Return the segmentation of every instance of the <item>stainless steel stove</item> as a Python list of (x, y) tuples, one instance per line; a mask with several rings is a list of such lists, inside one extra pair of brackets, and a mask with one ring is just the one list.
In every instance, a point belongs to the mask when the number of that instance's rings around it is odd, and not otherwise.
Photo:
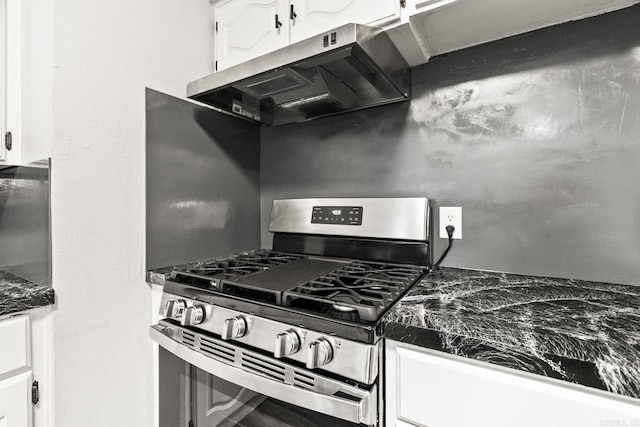
[(289, 405), (289, 411), (311, 411), (298, 421), (277, 420), (284, 425), (308, 425), (309, 418), (330, 416), (334, 425), (378, 425), (383, 404), (380, 388), (381, 344), (380, 320), (386, 311), (427, 272), (429, 261), (428, 227), (429, 221), (429, 202), (426, 198), (304, 199), (274, 201), (270, 229), (274, 234), (273, 250), (259, 249), (195, 263), (174, 270), (165, 285), (160, 310), (165, 319), (151, 328), (151, 337), (164, 348), (218, 379), (232, 384), (239, 390), (247, 389), (264, 399), (251, 410), (247, 410), (247, 403), (239, 404), (233, 414), (194, 417), (200, 425), (251, 425), (251, 414), (267, 402)]

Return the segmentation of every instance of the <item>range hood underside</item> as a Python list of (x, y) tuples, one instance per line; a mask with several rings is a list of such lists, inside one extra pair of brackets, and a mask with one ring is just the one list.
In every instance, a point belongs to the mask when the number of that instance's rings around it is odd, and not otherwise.
[[(349, 24), (333, 31), (338, 35), (337, 39), (347, 41), (314, 55), (260, 72), (259, 71), (280, 58), (287, 58), (291, 52), (312, 53), (318, 50), (318, 41), (322, 41), (322, 36), (315, 37), (191, 83), (188, 89), (188, 96), (195, 100), (267, 125), (273, 126), (309, 120), (315, 118), (409, 99), (410, 71), (402, 57), (385, 33), (380, 30), (355, 24)], [(230, 76), (240, 76), (240, 81), (232, 81), (207, 90), (206, 85), (215, 86), (215, 81), (230, 80)], [(242, 73), (249, 75), (242, 79)]]

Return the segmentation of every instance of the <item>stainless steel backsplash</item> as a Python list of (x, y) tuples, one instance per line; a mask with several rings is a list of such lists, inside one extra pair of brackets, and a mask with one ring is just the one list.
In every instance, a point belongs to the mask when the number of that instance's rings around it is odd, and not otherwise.
[(259, 201), (260, 181), (260, 150), (258, 125), (225, 115), (205, 107), (152, 90), (147, 88), (146, 95), (146, 270), (160, 268), (258, 247), (260, 231)]
[(39, 284), (51, 286), (51, 239), (50, 216), (50, 174), (49, 161), (47, 160), (32, 166), (13, 166), (0, 168), (0, 268), (26, 279)]
[[(443, 265), (541, 275), (640, 284), (640, 45), (640, 5), (615, 12), (542, 30), (437, 57), (413, 70), (412, 102), (376, 108), (301, 124), (261, 129), (262, 161), (262, 245), (268, 247), (272, 239), (266, 228), (273, 199), (295, 197), (319, 197), (428, 196), (441, 206), (463, 206), (463, 240), (457, 241)], [(446, 239), (435, 239), (435, 256), (444, 249)]]

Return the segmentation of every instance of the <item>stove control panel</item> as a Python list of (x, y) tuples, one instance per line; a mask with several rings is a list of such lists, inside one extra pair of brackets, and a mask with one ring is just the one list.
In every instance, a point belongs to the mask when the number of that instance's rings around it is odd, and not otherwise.
[(281, 358), (289, 356), (299, 351), (300, 349), (300, 339), (297, 333), (294, 330), (290, 329), (279, 333), (276, 337), (274, 352), (274, 356), (277, 358)]
[(362, 214), (363, 210), (362, 206), (314, 206), (312, 213), (311, 223), (316, 224), (328, 224), (351, 225), (362, 225)]
[(333, 358), (333, 349), (330, 343), (324, 338), (320, 338), (310, 343), (307, 351), (306, 366), (309, 369), (319, 368), (329, 363)]
[(187, 298), (164, 292), (160, 306), (160, 313), (164, 316), (208, 335), (228, 341), (230, 345), (236, 342), (248, 348), (253, 348), (273, 355), (275, 359), (288, 360), (296, 362), (311, 369), (319, 369), (366, 384), (374, 384), (378, 375), (378, 355), (381, 350), (381, 342), (370, 344), (351, 340), (307, 328), (258, 316), (254, 313), (249, 313), (209, 303), (198, 298)]
[(236, 316), (236, 317), (225, 319), (223, 324), (221, 338), (225, 340), (235, 339), (243, 337), (246, 333), (247, 329), (247, 322), (243, 316)]

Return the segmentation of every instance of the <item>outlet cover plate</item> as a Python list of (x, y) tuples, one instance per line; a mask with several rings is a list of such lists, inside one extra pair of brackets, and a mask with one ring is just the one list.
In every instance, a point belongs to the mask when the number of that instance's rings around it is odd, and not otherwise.
[(448, 239), (448, 235), (446, 231), (446, 226), (453, 225), (455, 228), (453, 236), (454, 239), (462, 239), (462, 207), (439, 207), (439, 237), (441, 238)]

